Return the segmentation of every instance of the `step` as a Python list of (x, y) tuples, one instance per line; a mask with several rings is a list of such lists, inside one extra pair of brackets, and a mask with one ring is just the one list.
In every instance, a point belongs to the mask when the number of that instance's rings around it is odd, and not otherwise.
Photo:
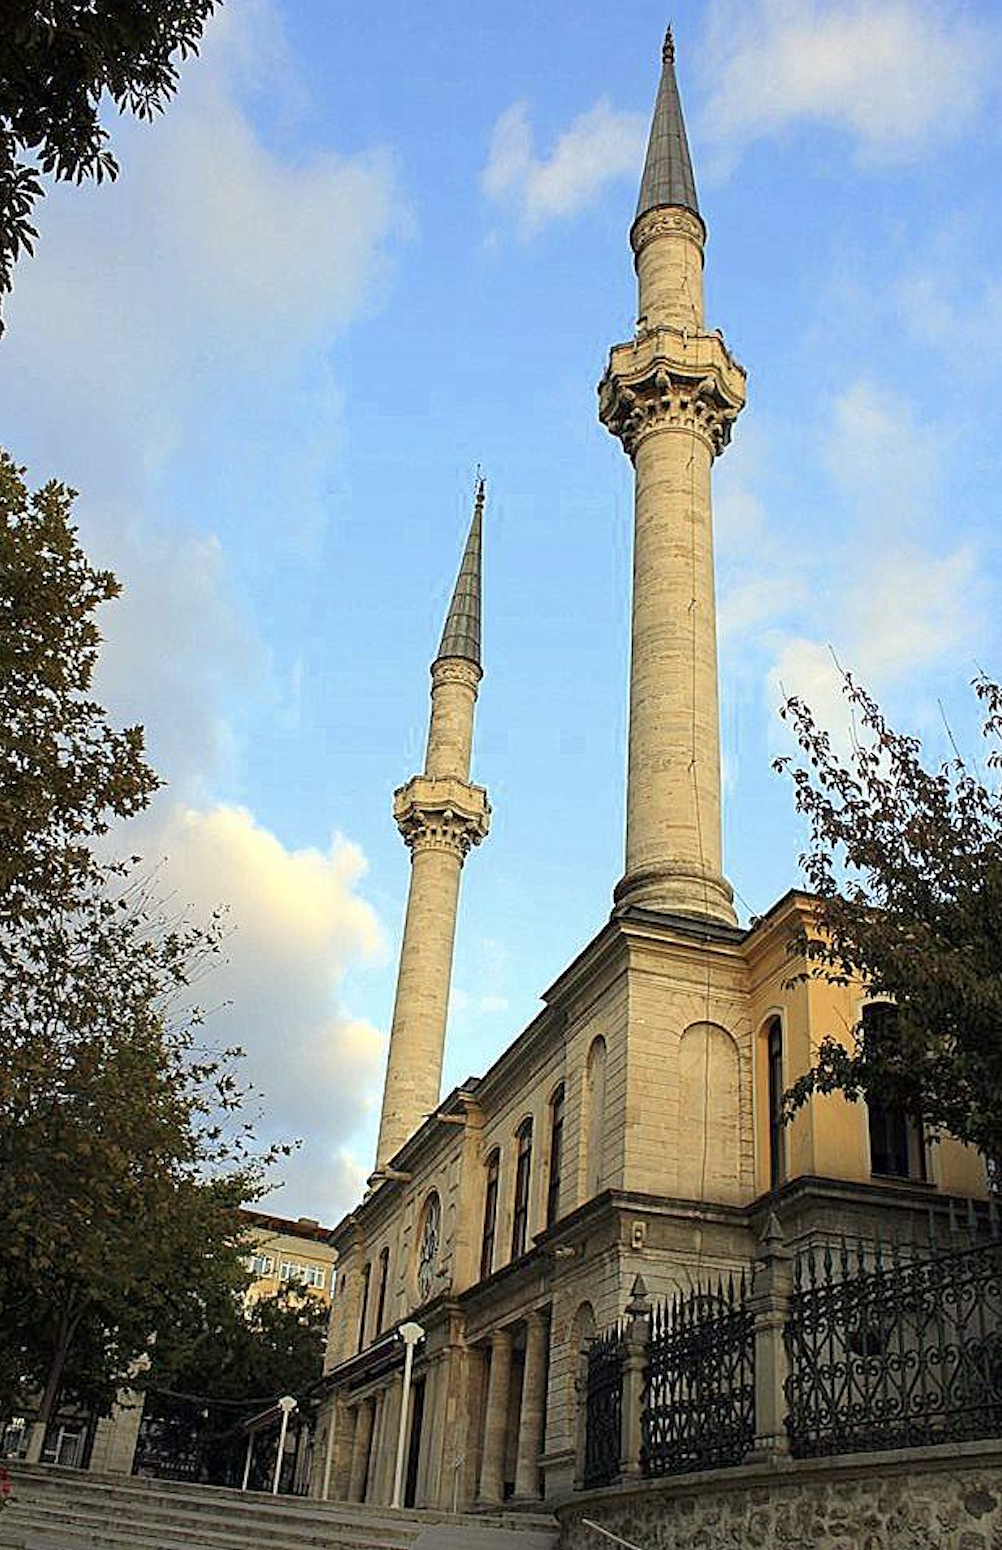
[[(248, 1543), (265, 1544), (272, 1550), (496, 1550), (555, 1550), (559, 1538), (555, 1520), (545, 1514), (454, 1515), (433, 1509), (405, 1509), (240, 1491), (233, 1488), (77, 1471), (57, 1466), (17, 1466), (11, 1471), (14, 1490), (24, 1516), (18, 1514), (31, 1536), (26, 1550), (35, 1550), (36, 1535), (64, 1537), (68, 1550), (87, 1545), (93, 1550), (126, 1550), (130, 1543), (143, 1547), (163, 1544), (173, 1550), (247, 1550)], [(9, 1511), (3, 1532), (13, 1534)]]
[(35, 1498), (38, 1492), (62, 1500), (69, 1491), (76, 1503), (89, 1499), (138, 1513), (148, 1508), (191, 1510), (203, 1518), (207, 1513), (223, 1511), (228, 1518), (252, 1514), (256, 1522), (286, 1526), (291, 1516), (327, 1532), (337, 1524), (364, 1533), (371, 1525), (391, 1532), (415, 1532), (423, 1525), (468, 1526), (472, 1529), (500, 1528), (508, 1532), (557, 1534), (556, 1519), (544, 1512), (498, 1512), (491, 1514), (454, 1514), (433, 1508), (395, 1509), (387, 1506), (303, 1497), (282, 1496), (206, 1484), (82, 1471), (51, 1465), (26, 1466), (22, 1464), (12, 1466), (12, 1481), (17, 1491)]
[(361, 1535), (352, 1527), (340, 1526), (314, 1530), (307, 1537), (296, 1531), (295, 1523), (277, 1528), (253, 1522), (225, 1528), (221, 1522), (211, 1520), (201, 1524), (174, 1520), (169, 1514), (151, 1513), (142, 1517), (131, 1513), (113, 1513), (92, 1506), (85, 1508), (69, 1503), (53, 1506), (25, 1502), (11, 1509), (11, 1516), (32, 1528), (44, 1528), (96, 1539), (129, 1537), (138, 1542), (163, 1543), (201, 1550), (246, 1550), (249, 1527), (258, 1530), (258, 1537), (283, 1550), (302, 1550), (306, 1547), (343, 1547), (350, 1550), (412, 1550), (417, 1535), (411, 1530), (390, 1537), (366, 1532)]
[(59, 1490), (18, 1489), (17, 1496), (27, 1509), (67, 1512), (102, 1523), (111, 1515), (126, 1517), (140, 1525), (148, 1522), (175, 1528), (180, 1539), (192, 1532), (208, 1542), (231, 1546), (235, 1538), (242, 1546), (251, 1521), (261, 1533), (267, 1531), (304, 1546), (326, 1545), (333, 1534), (350, 1535), (356, 1542), (383, 1541), (392, 1534), (403, 1544), (409, 1544), (418, 1534), (418, 1526), (408, 1523), (390, 1524), (339, 1512), (297, 1511), (291, 1500), (287, 1509), (275, 1509), (274, 1498), (264, 1497), (259, 1506), (248, 1501), (233, 1507), (155, 1497), (140, 1501), (108, 1495), (100, 1498)]
[(234, 1525), (231, 1532), (243, 1534), (250, 1519), (261, 1527), (285, 1533), (309, 1534), (308, 1543), (323, 1543), (333, 1530), (352, 1531), (360, 1540), (392, 1530), (402, 1538), (413, 1538), (419, 1529), (403, 1514), (399, 1521), (378, 1514), (378, 1510), (342, 1503), (320, 1503), (309, 1498), (277, 1497), (267, 1494), (234, 1492), (225, 1502), (199, 1497), (200, 1487), (188, 1488), (183, 1496), (149, 1491), (136, 1492), (106, 1485), (96, 1489), (84, 1484), (85, 1475), (71, 1481), (45, 1481), (20, 1477), (15, 1482), (16, 1496), (23, 1502), (63, 1506), (71, 1498), (74, 1511), (107, 1514), (112, 1511), (135, 1517), (202, 1526), (213, 1520)]

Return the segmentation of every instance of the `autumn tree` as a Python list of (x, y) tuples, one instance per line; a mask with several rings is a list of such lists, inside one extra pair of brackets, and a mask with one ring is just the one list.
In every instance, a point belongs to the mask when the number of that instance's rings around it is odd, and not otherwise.
[(0, 30), (0, 298), (11, 289), (13, 268), (21, 251), (31, 252), (37, 233), (32, 223), (32, 210), (43, 192), (41, 175), (77, 182), (116, 177), (119, 170), (99, 115), (104, 99), (119, 110), (150, 121), (163, 110), (177, 88), (179, 63), (196, 51), (206, 22), (219, 0), (33, 0), (4, 0)]
[(114, 729), (90, 692), (99, 643), (95, 611), (119, 590), (113, 577), (90, 566), (72, 524), (72, 492), (53, 482), (31, 496), (12, 460), (0, 454), (0, 1244), (1, 1410), (42, 1394), (38, 1443), (63, 1391), (105, 1408), (154, 1337), (165, 1342), (186, 1301), (243, 1285), (240, 1202), (260, 1194), (265, 1160), (255, 1156), (231, 1052), (207, 1048), (197, 1003), (198, 980), (221, 951), (221, 921), (193, 922), (183, 910), (166, 913), (135, 860), (107, 860), (108, 826), (141, 810), (158, 784), (144, 757), (141, 729)]
[(870, 695), (847, 674), (842, 682), (853, 726), (850, 751), (842, 756), (801, 699), (789, 698), (782, 709), (805, 759), (780, 758), (776, 766), (792, 779), (797, 809), (808, 821), (810, 840), (801, 862), (818, 906), (814, 923), (794, 945), (806, 958), (806, 973), (837, 983), (859, 980), (871, 996), (893, 1003), (894, 1013), (857, 1024), (847, 1043), (833, 1031), (820, 1044), (814, 1066), (787, 1095), (792, 1113), (814, 1092), (840, 1091), (853, 1100), (869, 1095), (921, 1118), (931, 1130), (947, 1132), (993, 1159), (1002, 1159), (1002, 797), (998, 783), (1002, 762), (1002, 688), (982, 675), (973, 686), (982, 708), (985, 768), (959, 754), (929, 769), (918, 738), (893, 730)]

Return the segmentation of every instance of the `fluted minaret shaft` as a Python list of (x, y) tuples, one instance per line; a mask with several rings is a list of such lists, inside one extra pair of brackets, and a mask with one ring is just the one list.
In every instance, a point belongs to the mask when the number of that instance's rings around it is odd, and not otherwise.
[(744, 403), (744, 376), (718, 335), (704, 331), (702, 274), (705, 228), (699, 213), (674, 71), (674, 50), (668, 37), (637, 214), (631, 233), (638, 280), (638, 324), (634, 341), (613, 348), (600, 391), (600, 416), (631, 457), (636, 475), (625, 874), (616, 890), (617, 901), (733, 923), (732, 891), (722, 875), (720, 752), (711, 491), (711, 465), (728, 441), (733, 422)]
[(475, 707), (480, 679), (481, 533), (484, 494), (482, 480), (478, 486), (475, 513), (437, 657), (432, 666), (431, 712), (424, 771), (395, 793), (394, 816), (411, 853), (411, 874), (392, 1023), (376, 1161), (377, 1175), (439, 1103), (461, 869), (468, 851), (487, 835), (490, 811), (485, 789), (469, 782)]

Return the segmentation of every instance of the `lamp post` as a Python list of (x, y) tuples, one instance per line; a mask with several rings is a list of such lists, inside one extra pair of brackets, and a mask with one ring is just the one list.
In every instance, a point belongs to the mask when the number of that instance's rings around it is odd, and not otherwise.
[(400, 1507), (403, 1477), (404, 1457), (414, 1348), (419, 1341), (424, 1338), (425, 1330), (416, 1322), (409, 1322), (400, 1326), (398, 1334), (405, 1344), (405, 1352), (401, 1406), (393, 1493), (391, 1505), (395, 1508)]
[(297, 1408), (297, 1401), (294, 1397), (286, 1395), (278, 1400), (278, 1406), (282, 1413), (280, 1432), (273, 1479), (272, 1494), (277, 1495), (279, 1491), (280, 1478), (289, 1419), (291, 1412)]

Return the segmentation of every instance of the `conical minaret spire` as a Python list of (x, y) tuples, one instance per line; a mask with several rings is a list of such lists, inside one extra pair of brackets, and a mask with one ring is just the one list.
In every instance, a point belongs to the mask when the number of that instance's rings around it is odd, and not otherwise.
[(477, 483), (474, 514), (459, 573), (446, 619), (438, 654), (439, 658), (462, 658), (481, 666), (482, 523), (485, 494), (485, 485), (482, 476)]
[(638, 280), (638, 324), (633, 341), (614, 347), (599, 392), (600, 419), (621, 441), (636, 470), (626, 853), (625, 873), (614, 894), (618, 902), (733, 924), (732, 891), (722, 875), (721, 792), (711, 493), (711, 465), (726, 445), (745, 396), (745, 377), (718, 334), (706, 331), (703, 307), (703, 261), (706, 230), (699, 210), (675, 72), (674, 44), (669, 30), (636, 215), (630, 234)]
[(475, 707), (481, 676), (481, 551), (485, 482), (479, 479), (473, 518), (437, 656), (432, 665), (432, 701), (424, 771), (394, 793), (394, 817), (411, 854), (411, 877), (400, 958), (376, 1160), (376, 1178), (439, 1102), (461, 870), (467, 853), (488, 833), (490, 808), (484, 788), (469, 782)]
[(652, 123), (636, 212), (636, 219), (659, 207), (685, 208), (698, 216), (699, 208), (687, 137), (675, 73), (675, 52), (672, 30), (668, 27), (662, 53), (662, 70)]

